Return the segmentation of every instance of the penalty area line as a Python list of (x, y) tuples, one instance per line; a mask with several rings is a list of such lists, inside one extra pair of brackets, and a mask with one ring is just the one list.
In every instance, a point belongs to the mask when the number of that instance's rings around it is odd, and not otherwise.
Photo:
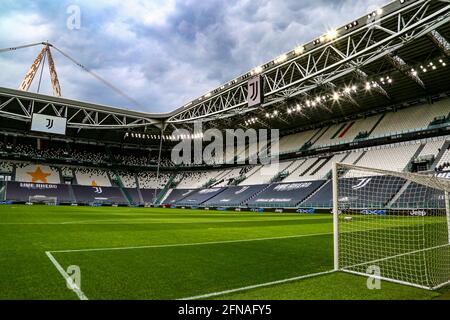
[(192, 300), (205, 299), (218, 296), (239, 292), (265, 287), (281, 284), (314, 277), (330, 274), (336, 272), (336, 270), (327, 271), (309, 274), (304, 275), (285, 279), (253, 285), (232, 289), (216, 292), (195, 296), (178, 299), (176, 300)]
[(329, 235), (333, 234), (329, 232), (327, 233), (320, 233), (306, 234), (287, 236), (274, 237), (260, 238), (249, 239), (231, 240), (218, 241), (204, 242), (190, 243), (168, 244), (140, 246), (120, 247), (81, 249), (59, 250), (49, 251), (49, 253), (66, 253), (85, 252), (106, 251), (129, 250), (143, 249), (160, 248), (183, 247), (222, 244), (241, 243), (246, 242), (265, 241), (298, 238), (318, 236)]
[(70, 288), (70, 290), (74, 291), (77, 295), (80, 300), (88, 300), (87, 296), (81, 290), (73, 280), (66, 272), (58, 262), (49, 251), (46, 251), (45, 253), (52, 263), (63, 277)]

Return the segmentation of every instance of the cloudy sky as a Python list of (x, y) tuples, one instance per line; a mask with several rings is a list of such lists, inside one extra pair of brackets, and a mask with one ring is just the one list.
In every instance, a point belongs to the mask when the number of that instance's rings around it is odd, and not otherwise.
[[(61, 0), (2, 0), (0, 4), (0, 48), (9, 47), (48, 40), (115, 85), (139, 102), (138, 107), (111, 90), (56, 52), (54, 57), (64, 97), (151, 112), (165, 112), (180, 106), (260, 64), (264, 63), (291, 49), (351, 20), (372, 11), (390, 0), (126, 0)], [(0, 53), (0, 86), (17, 88), (40, 48), (35, 47), (13, 52)], [(47, 72), (43, 80), (42, 93), (51, 94)], [(73, 14), (78, 7), (80, 11), (80, 29)], [(37, 91), (35, 84), (30, 91)]]

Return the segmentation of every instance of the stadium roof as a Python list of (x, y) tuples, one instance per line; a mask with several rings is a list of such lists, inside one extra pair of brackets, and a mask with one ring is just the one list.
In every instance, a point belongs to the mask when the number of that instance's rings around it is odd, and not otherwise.
[[(0, 124), (5, 128), (13, 127), (19, 130), (28, 130), (32, 112), (38, 112), (50, 115), (63, 115), (68, 117), (69, 134), (80, 135), (81, 131), (95, 131), (84, 134), (97, 137), (99, 131), (85, 129), (105, 129), (113, 139), (122, 139), (125, 131), (156, 133), (165, 126), (167, 135), (177, 127), (191, 128), (194, 121), (202, 121), (205, 127), (225, 128), (248, 127), (293, 130), (370, 112), (450, 92), (450, 0), (396, 0), (383, 7), (334, 30), (329, 30), (322, 36), (298, 47), (234, 79), (176, 110), (162, 114), (151, 114), (3, 88), (0, 88)], [(265, 100), (259, 107), (247, 107), (247, 81), (258, 74), (263, 79)]]

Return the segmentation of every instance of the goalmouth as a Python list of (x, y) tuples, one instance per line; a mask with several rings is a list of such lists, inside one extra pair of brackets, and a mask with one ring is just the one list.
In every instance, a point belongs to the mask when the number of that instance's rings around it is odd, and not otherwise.
[(58, 198), (56, 197), (52, 197), (41, 195), (37, 195), (33, 196), (29, 196), (29, 199), (27, 204), (31, 205), (36, 204), (40, 204), (51, 205), (56, 206), (58, 203)]
[(334, 270), (348, 272), (426, 289), (437, 289), (450, 283), (450, 203), (449, 199), (450, 181), (430, 175), (390, 171), (344, 164), (333, 163), (333, 213), (334, 235)]

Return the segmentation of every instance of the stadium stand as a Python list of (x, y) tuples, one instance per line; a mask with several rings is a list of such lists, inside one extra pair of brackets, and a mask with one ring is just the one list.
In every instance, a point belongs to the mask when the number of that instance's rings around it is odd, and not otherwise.
[(443, 116), (446, 118), (450, 111), (450, 102), (446, 99), (433, 103), (435, 104), (419, 105), (393, 112), (387, 113), (381, 122), (370, 135), (373, 137), (391, 135), (397, 134), (402, 132), (415, 131), (423, 129), (427, 129), (430, 124), (436, 117)]
[[(396, 171), (444, 171), (450, 167), (450, 135), (438, 135), (418, 140), (411, 138), (406, 141), (391, 143), (387, 140), (383, 143), (360, 148), (345, 149), (361, 136), (365, 139), (388, 136), (402, 132), (410, 132), (445, 126), (450, 108), (449, 98), (430, 104), (416, 106), (291, 134), (282, 137), (279, 142), (280, 152), (284, 157), (277, 166), (261, 165), (228, 166), (211, 169), (207, 166), (195, 171), (185, 165), (171, 171), (161, 170), (158, 179), (155, 168), (142, 171), (132, 167), (151, 166), (158, 158), (149, 150), (111, 148), (65, 142), (42, 141), (25, 137), (9, 142), (6, 136), (0, 144), (0, 181), (11, 181), (4, 197), (16, 201), (26, 201), (30, 196), (42, 194), (69, 203), (91, 204), (97, 201), (106, 204), (126, 204), (141, 205), (155, 202), (168, 205), (189, 206), (220, 206), (303, 207), (330, 207), (331, 186), (329, 182), (333, 162), (338, 162)], [(242, 150), (230, 150), (221, 158), (215, 158), (216, 163), (232, 160), (236, 152), (241, 160), (248, 157), (249, 146)], [(404, 186), (395, 196), (390, 205), (407, 202), (405, 198), (414, 186)], [(338, 151), (332, 152), (319, 148), (334, 145), (344, 146)], [(165, 153), (161, 163), (168, 166), (174, 165)], [(292, 153), (286, 158), (287, 153), (299, 150), (314, 152), (299, 155)], [(50, 185), (48, 192), (42, 185)], [(23, 197), (18, 197), (17, 192), (23, 192)], [(42, 187), (28, 187), (34, 184)], [(27, 183), (20, 188), (20, 183)]]
[(293, 163), (293, 161), (284, 161), (286, 162), (275, 163), (262, 166), (257, 166), (254, 171), (249, 172), (247, 178), (239, 185), (243, 186), (250, 185), (266, 184), (272, 182), (272, 179), (276, 177), (278, 174), (283, 172), (289, 168)]
[(137, 176), (139, 187), (142, 189), (163, 188), (169, 178), (169, 174), (162, 173), (158, 179), (156, 172), (140, 172)]
[(87, 168), (77, 168), (75, 171), (75, 176), (77, 181), (79, 185), (90, 186), (97, 187), (95, 186), (106, 187), (111, 187), (112, 185), (109, 177), (107, 171), (101, 169)]
[(187, 196), (180, 200), (176, 202), (177, 205), (186, 206), (197, 206), (202, 204), (212, 198), (216, 196), (226, 189), (223, 188), (211, 188), (207, 189), (200, 189), (188, 194)]
[(404, 171), (408, 164), (419, 148), (420, 144), (412, 142), (403, 143), (383, 146), (378, 147), (374, 147), (367, 151), (355, 165), (366, 167), (376, 168), (394, 171)]
[(193, 189), (170, 189), (166, 198), (162, 200), (162, 204), (169, 205), (174, 205), (181, 201), (186, 197), (197, 190)]
[(263, 191), (249, 199), (246, 203), (248, 207), (273, 207), (282, 208), (295, 207), (325, 182), (323, 179), (319, 181), (315, 181), (292, 183), (273, 184), (264, 189)]
[(61, 184), (33, 183), (25, 182), (7, 182), (7, 199), (15, 202), (24, 203), (29, 201), (30, 197), (34, 197), (38, 196), (45, 197), (51, 197), (56, 198), (58, 203), (63, 204), (67, 204), (76, 202), (76, 200), (72, 197), (69, 189), (70, 187), (69, 185)]
[(294, 151), (296, 151), (304, 145), (314, 137), (314, 135), (320, 130), (310, 130), (302, 132), (285, 136), (280, 139), (279, 146), (279, 150), (280, 154), (287, 153)]
[(177, 188), (181, 189), (192, 188), (200, 188), (204, 186), (216, 178), (221, 174), (222, 174), (222, 171), (218, 170), (213, 170), (215, 171), (203, 171), (185, 172), (182, 181), (178, 184)]
[(3, 173), (12, 173), (14, 168), (14, 166), (12, 162), (6, 161), (0, 161), (0, 172)]
[(257, 194), (267, 187), (267, 185), (253, 185), (251, 186), (232, 186), (227, 188), (217, 195), (208, 200), (204, 204), (205, 206), (218, 207), (236, 207), (241, 206), (251, 197), (256, 194)]
[(16, 163), (16, 181), (21, 182), (41, 183), (56, 184), (61, 184), (60, 175), (58, 169), (47, 165), (37, 165), (26, 163)]
[(120, 172), (118, 172), (117, 175), (120, 179), (122, 183), (125, 188), (137, 188), (137, 183), (136, 176), (133, 174), (128, 172), (122, 171)]
[(226, 171), (220, 178), (216, 184), (213, 185), (216, 187), (223, 187), (227, 186), (231, 184), (237, 179), (246, 173), (247, 170), (249, 170), (249, 167), (245, 167), (243, 168), (237, 168)]
[(62, 176), (64, 177), (73, 178), (74, 176), (74, 172), (72, 167), (62, 167), (60, 168)]
[(156, 189), (152, 188), (152, 189), (147, 188), (145, 189), (141, 189), (140, 192), (142, 196), (142, 201), (145, 203), (152, 203), (154, 202), (155, 198), (157, 198), (161, 191), (161, 189)]
[[(402, 179), (390, 176), (390, 177), (378, 175), (380, 176), (372, 176), (356, 178), (345, 178), (346, 181), (341, 181), (342, 185), (351, 185), (352, 195), (350, 199), (345, 192), (340, 195), (340, 202), (357, 209), (376, 208), (384, 207), (397, 193), (400, 189), (399, 186), (403, 185)], [(330, 181), (325, 184), (315, 193), (304, 199), (304, 201), (299, 205), (300, 207), (315, 208), (332, 208), (332, 185)], [(360, 200), (358, 195), (368, 194), (366, 190), (371, 190), (371, 195), (370, 199)], [(384, 185), (383, 190), (375, 187), (378, 185)]]
[(125, 198), (129, 201), (131, 205), (135, 205), (136, 206), (143, 204), (145, 204), (145, 200), (141, 197), (140, 192), (137, 188), (122, 188)]
[(74, 194), (77, 203), (90, 205), (95, 204), (108, 204), (125, 205), (129, 204), (121, 191), (119, 187), (105, 187), (101, 186), (89, 187), (74, 185), (76, 186), (72, 186)]

